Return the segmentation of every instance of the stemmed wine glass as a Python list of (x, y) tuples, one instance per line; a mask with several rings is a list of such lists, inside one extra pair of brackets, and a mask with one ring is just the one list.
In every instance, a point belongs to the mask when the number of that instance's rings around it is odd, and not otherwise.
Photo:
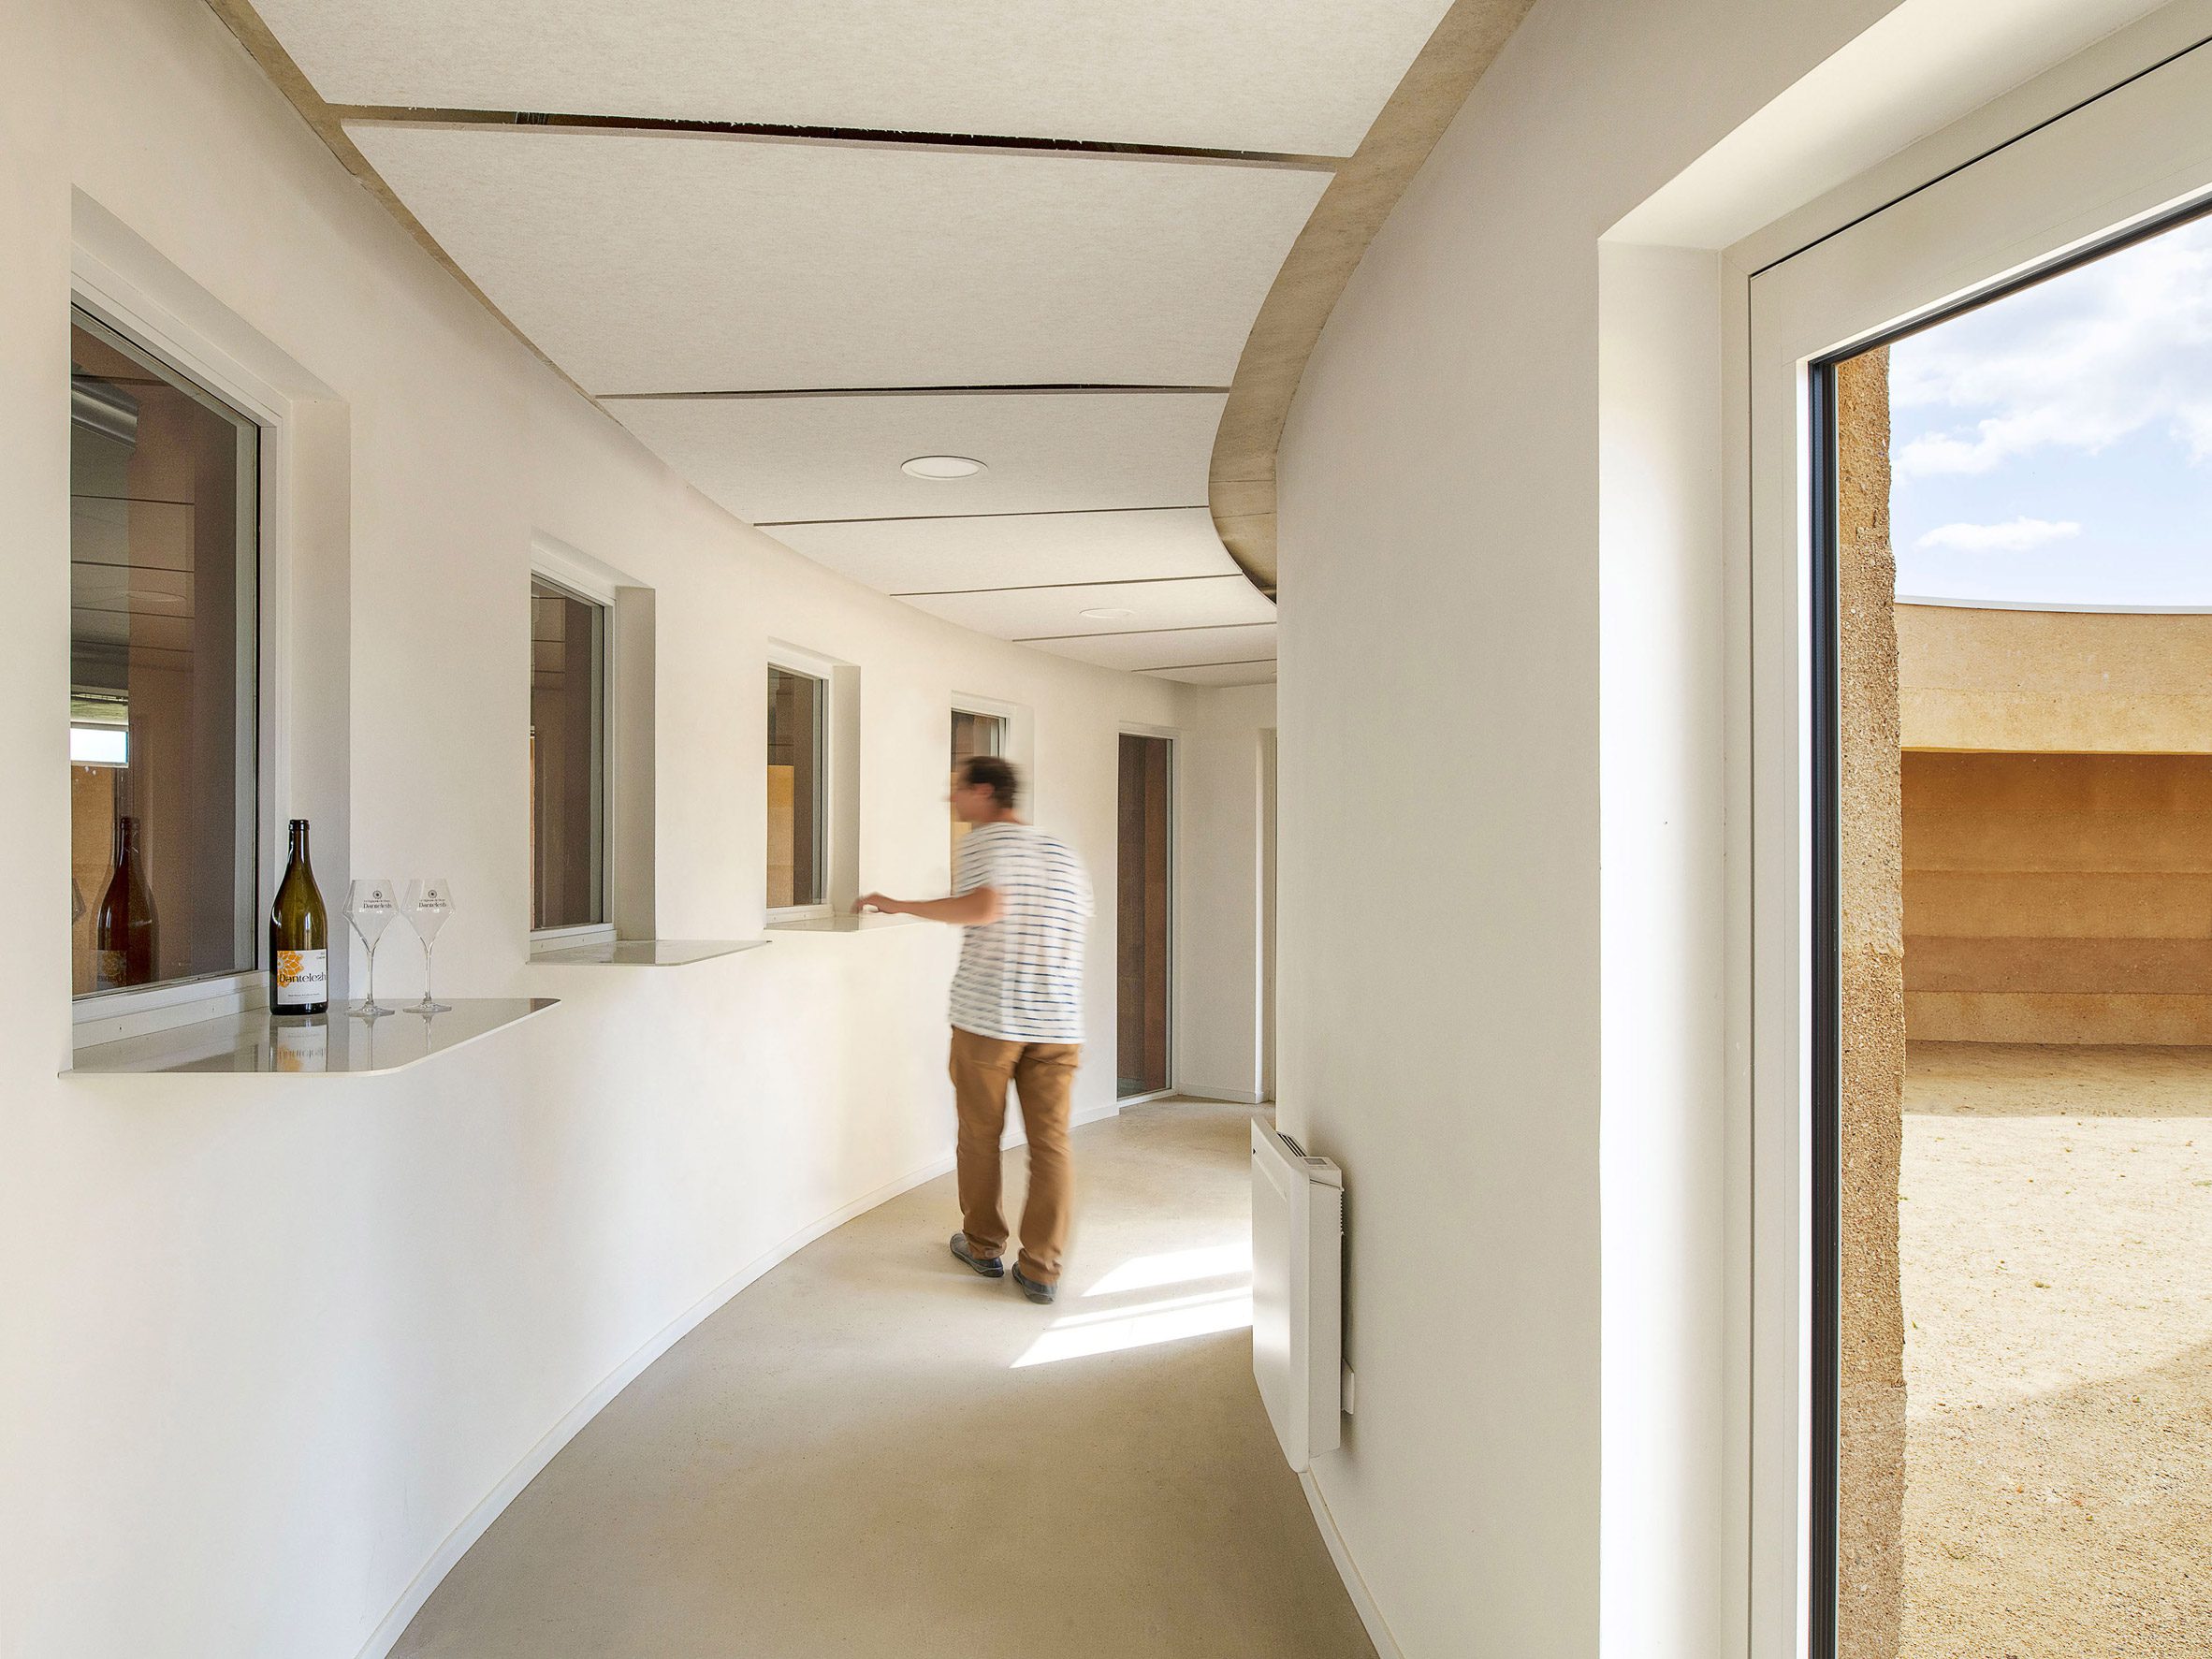
[(425, 991), (421, 1000), (410, 1006), (410, 1011), (427, 1017), (440, 1011), (450, 1011), (450, 1005), (434, 1001), (431, 989), (431, 967), (436, 936), (455, 909), (449, 882), (443, 876), (410, 880), (405, 888), (400, 906), (422, 945), (425, 961)]
[(368, 980), (366, 998), (349, 1011), (353, 1015), (372, 1020), (395, 1011), (375, 1002), (373, 987), (374, 958), (379, 940), (399, 911), (391, 880), (387, 878), (365, 878), (353, 880), (349, 888), (344, 912), (366, 947), (368, 961)]

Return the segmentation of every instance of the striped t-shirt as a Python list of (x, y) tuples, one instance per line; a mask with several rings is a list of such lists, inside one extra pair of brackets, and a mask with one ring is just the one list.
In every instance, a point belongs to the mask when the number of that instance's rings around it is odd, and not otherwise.
[(1085, 926), (1093, 909), (1092, 887), (1081, 864), (1064, 842), (1027, 824), (1005, 822), (975, 827), (959, 844), (953, 886), (955, 896), (987, 886), (1000, 894), (1003, 909), (998, 921), (964, 929), (959, 963), (952, 983), (950, 1016), (953, 1026), (988, 1038), (1026, 1042), (1079, 1043), (1084, 1041), (1083, 963)]

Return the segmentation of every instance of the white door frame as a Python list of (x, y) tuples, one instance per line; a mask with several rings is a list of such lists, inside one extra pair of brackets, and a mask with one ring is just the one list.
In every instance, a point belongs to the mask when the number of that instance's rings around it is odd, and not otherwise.
[(1819, 366), (2143, 231), (2212, 196), (2212, 46), (2176, 58), (1749, 278), (1749, 385), (1734, 393), (1750, 438), (1748, 513), (1738, 517), (1739, 630), (1733, 648), (1749, 665), (1751, 859), (1739, 890), (1752, 915), (1750, 992), (1752, 1184), (1749, 1444), (1752, 1653), (1762, 1659), (1811, 1655), (1814, 1539), (1833, 1537), (1816, 1523), (1814, 1391), (1812, 1109), (1815, 1027), (1810, 955), (1818, 903), (1833, 897), (1833, 872), (1815, 868), (1816, 774), (1835, 757), (1813, 743), (1818, 625), (1834, 606), (1814, 607), (1815, 501), (1812, 459)]

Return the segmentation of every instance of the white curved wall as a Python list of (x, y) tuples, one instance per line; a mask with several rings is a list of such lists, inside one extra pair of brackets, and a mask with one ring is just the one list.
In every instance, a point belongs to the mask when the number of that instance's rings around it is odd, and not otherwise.
[[(0, 1650), (51, 1659), (352, 1659), (455, 1532), (635, 1358), (798, 1235), (942, 1162), (952, 1143), (941, 1011), (951, 935), (920, 925), (816, 939), (675, 971), (531, 968), (526, 961), (526, 575), (532, 531), (554, 535), (658, 590), (658, 930), (665, 937), (750, 936), (762, 919), (764, 648), (771, 635), (858, 663), (863, 677), (861, 880), (891, 890), (941, 890), (949, 853), (942, 798), (948, 705), (955, 689), (1031, 709), (1040, 817), (1078, 844), (1102, 886), (1089, 996), (1093, 1031), (1112, 1035), (1115, 731), (1123, 721), (1178, 727), (1215, 693), (1068, 663), (942, 624), (813, 567), (708, 504), (527, 353), (421, 252), (299, 122), (200, 0), (32, 0), (10, 10), (0, 50), (0, 466), (8, 599), (0, 614)], [(336, 395), (313, 414), (295, 592), (297, 808), (313, 817), (326, 894), (352, 868), (449, 873), (462, 906), (440, 950), (443, 992), (556, 995), (562, 1008), (410, 1072), (364, 1080), (57, 1079), (70, 1034), (58, 873), (67, 865), (61, 696), (67, 680), (66, 337), (73, 185)], [(1113, 1066), (1094, 1063), (1080, 1082), (1079, 1111), (1112, 1110)], [(412, 953), (388, 953), (385, 984), (412, 995)]]

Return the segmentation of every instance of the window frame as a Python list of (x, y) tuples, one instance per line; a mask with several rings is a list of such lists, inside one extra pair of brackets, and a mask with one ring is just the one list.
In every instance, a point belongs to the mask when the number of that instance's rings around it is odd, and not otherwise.
[(997, 722), (1003, 746), (993, 753), (1001, 758), (1008, 758), (1011, 746), (1012, 722), (1010, 715), (1001, 709), (971, 706), (973, 701), (955, 698), (948, 707), (948, 719), (960, 715)]
[(154, 984), (70, 997), (73, 1049), (267, 1007), (267, 942), (261, 910), (276, 886), (281, 814), (291, 798), (290, 604), (293, 547), (290, 490), (295, 425), (295, 400), (211, 334), (193, 325), (140, 282), (79, 242), (72, 244), (70, 314), (80, 312), (230, 407), (259, 429), (255, 469), (254, 748), (251, 866), (254, 874), (252, 962), (243, 968)]
[(1006, 745), (1001, 754), (1014, 765), (1022, 778), (1025, 810), (1034, 819), (1043, 786), (1035, 761), (1035, 725), (1033, 709), (1028, 706), (982, 694), (954, 691), (948, 698), (949, 712), (959, 712), (994, 717), (1004, 722)]
[[(837, 766), (838, 663), (799, 648), (772, 642), (762, 669), (764, 756), (767, 734), (766, 679), (769, 672), (779, 672), (813, 680), (820, 688), (815, 709), (816, 766), (819, 796), (815, 817), (816, 874), (822, 899), (810, 904), (777, 907), (766, 904), (767, 848), (764, 840), (762, 873), (763, 912), (765, 925), (823, 918), (836, 914), (835, 859), (837, 854)], [(764, 758), (762, 822), (765, 832), (765, 762)]]
[[(617, 824), (613, 790), (616, 770), (617, 690), (620, 672), (617, 614), (618, 583), (542, 535), (532, 535), (529, 574), (533, 586), (540, 581), (598, 612), (600, 632), (598, 703), (594, 731), (598, 782), (595, 807), (597, 905), (602, 921), (528, 929), (531, 953), (616, 940), (618, 933), (614, 919)], [(536, 899), (533, 870), (530, 906), (533, 924)]]
[[(997, 721), (1000, 746), (994, 753), (999, 758), (1011, 760), (1014, 738), (1014, 715), (1010, 706), (991, 706), (989, 700), (968, 697), (955, 693), (950, 701), (948, 710), (948, 732), (953, 721), (962, 715)], [(949, 860), (948, 891), (956, 878), (958, 848), (963, 837), (956, 830), (949, 837)]]

